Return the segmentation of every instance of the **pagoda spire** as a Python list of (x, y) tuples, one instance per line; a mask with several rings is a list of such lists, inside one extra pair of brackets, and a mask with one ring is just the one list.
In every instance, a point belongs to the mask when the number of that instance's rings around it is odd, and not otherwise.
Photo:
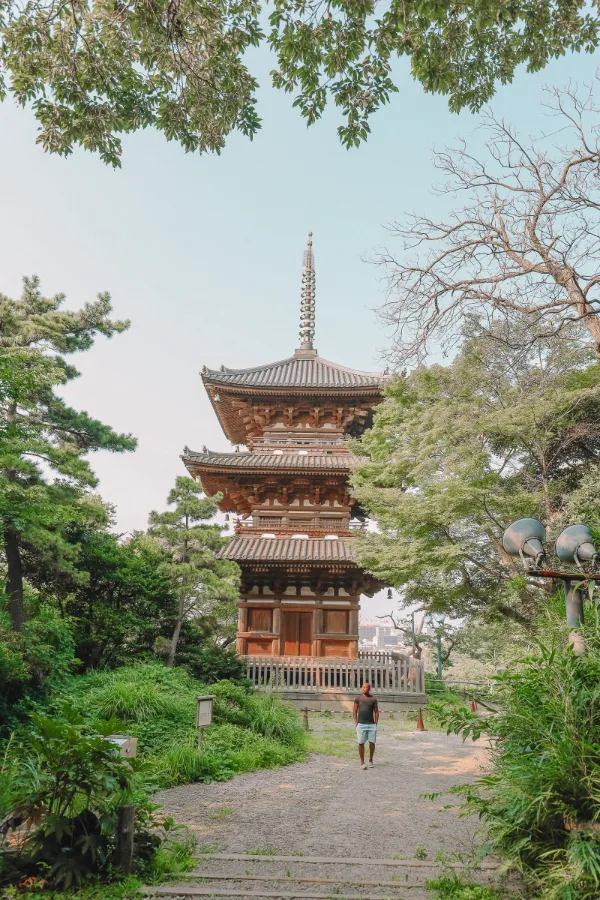
[(309, 232), (307, 248), (304, 253), (303, 261), (302, 290), (300, 325), (300, 350), (314, 350), (315, 326), (315, 276), (314, 257), (312, 247), (312, 232)]

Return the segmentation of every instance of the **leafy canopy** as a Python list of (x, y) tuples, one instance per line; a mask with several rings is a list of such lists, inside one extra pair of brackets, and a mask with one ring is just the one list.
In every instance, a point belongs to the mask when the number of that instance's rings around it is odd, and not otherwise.
[(240, 569), (234, 562), (218, 558), (218, 552), (227, 542), (218, 523), (206, 524), (216, 515), (218, 498), (205, 498), (201, 484), (186, 476), (178, 476), (166, 502), (172, 509), (162, 513), (154, 511), (150, 514), (148, 534), (165, 555), (160, 570), (170, 581), (178, 601), (177, 617), (169, 654), (169, 664), (173, 663), (182, 626), (185, 620), (215, 618), (222, 621), (233, 617), (238, 596)]
[(4, 538), (9, 606), (15, 627), (20, 628), (23, 620), (23, 554), (30, 549), (46, 554), (53, 566), (72, 568), (78, 549), (64, 540), (60, 530), (72, 521), (106, 522), (106, 510), (88, 491), (98, 483), (85, 456), (89, 451), (101, 449), (117, 452), (135, 449), (136, 442), (130, 435), (118, 434), (101, 422), (68, 406), (57, 391), (79, 374), (64, 356), (91, 348), (97, 333), (109, 337), (126, 329), (129, 323), (109, 319), (111, 307), (109, 294), (100, 294), (97, 300), (76, 311), (62, 310), (65, 297), (61, 294), (48, 299), (40, 293), (38, 278), (25, 278), (22, 297), (18, 301), (0, 294), (0, 528)]
[(384, 580), (404, 589), (405, 603), (421, 603), (425, 609), (461, 616), (483, 613), (489, 618), (508, 617), (525, 625), (532, 622), (543, 598), (540, 588), (527, 584), (518, 565), (502, 551), (501, 538), (506, 525), (520, 516), (540, 516), (551, 532), (558, 527), (569, 496), (596, 467), (600, 453), (600, 429), (597, 412), (600, 399), (600, 364), (587, 365), (558, 340), (547, 340), (544, 350), (512, 349), (519, 344), (512, 325), (508, 334), (502, 323), (486, 334), (473, 322), (461, 353), (450, 366), (422, 368), (389, 384), (385, 401), (377, 410), (373, 429), (365, 434), (361, 448), (370, 458), (353, 474), (357, 499), (377, 520), (381, 533), (367, 535), (357, 543), (361, 564)]
[[(188, 151), (220, 151), (232, 130), (252, 138), (261, 125), (256, 110), (257, 83), (245, 62), (245, 53), (264, 39), (259, 0), (152, 0), (143, 3), (138, 0), (0, 0), (0, 99), (11, 94), (20, 105), (31, 105), (40, 127), (38, 141), (46, 150), (66, 156), (78, 145), (99, 154), (107, 164), (120, 165), (121, 135), (152, 126)], [(274, 0), (268, 42), (278, 58), (272, 81), (277, 87), (296, 94), (294, 102), (309, 124), (320, 117), (330, 97), (342, 111), (345, 121), (338, 131), (345, 146), (357, 145), (368, 136), (370, 115), (398, 89), (391, 70), (395, 57), (409, 56), (412, 74), (428, 92), (447, 94), (451, 110), (478, 109), (493, 95), (496, 85), (510, 82), (520, 63), (533, 73), (568, 51), (593, 51), (598, 44), (599, 22), (597, 4), (586, 5), (582, 0), (552, 0), (542, 5), (533, 0), (462, 0), (451, 4), (446, 2), (390, 0), (376, 7), (372, 0), (312, 2), (305, 0)]]

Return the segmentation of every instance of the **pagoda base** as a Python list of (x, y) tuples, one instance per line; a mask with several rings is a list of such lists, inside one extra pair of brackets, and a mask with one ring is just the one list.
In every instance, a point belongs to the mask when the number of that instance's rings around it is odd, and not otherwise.
[[(323, 693), (282, 691), (284, 692), (271, 691), (271, 693), (298, 709), (313, 712), (338, 712), (351, 713), (358, 691), (351, 693), (335, 693), (329, 692)], [(385, 713), (396, 712), (405, 712), (416, 710), (424, 705), (427, 699), (425, 693), (408, 695), (404, 694), (390, 695), (372, 691), (377, 698), (380, 711)]]
[(382, 709), (410, 708), (422, 705), (425, 701), (424, 662), (398, 653), (370, 653), (360, 654), (356, 659), (327, 657), (251, 656), (245, 657), (248, 678), (258, 690), (274, 694), (298, 706), (315, 710), (348, 709), (361, 689), (363, 684), (368, 682)]

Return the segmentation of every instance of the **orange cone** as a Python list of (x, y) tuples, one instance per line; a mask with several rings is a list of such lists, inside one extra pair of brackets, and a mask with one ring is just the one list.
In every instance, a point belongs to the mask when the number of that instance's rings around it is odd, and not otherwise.
[(478, 707), (475, 696), (474, 696), (472, 701), (471, 708), (471, 712), (476, 712), (478, 711)]
[(424, 723), (423, 720), (422, 710), (420, 707), (418, 711), (417, 724), (417, 731), (424, 731), (425, 729)]

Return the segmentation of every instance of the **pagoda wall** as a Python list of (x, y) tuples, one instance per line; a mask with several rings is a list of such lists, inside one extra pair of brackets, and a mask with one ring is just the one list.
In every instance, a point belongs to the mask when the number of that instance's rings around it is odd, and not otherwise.
[(355, 659), (358, 655), (358, 631), (360, 596), (325, 594), (317, 594), (304, 586), (298, 594), (295, 588), (288, 589), (291, 593), (271, 594), (265, 590), (259, 597), (256, 592), (242, 594), (238, 606), (237, 651), (239, 655), (337, 657)]

